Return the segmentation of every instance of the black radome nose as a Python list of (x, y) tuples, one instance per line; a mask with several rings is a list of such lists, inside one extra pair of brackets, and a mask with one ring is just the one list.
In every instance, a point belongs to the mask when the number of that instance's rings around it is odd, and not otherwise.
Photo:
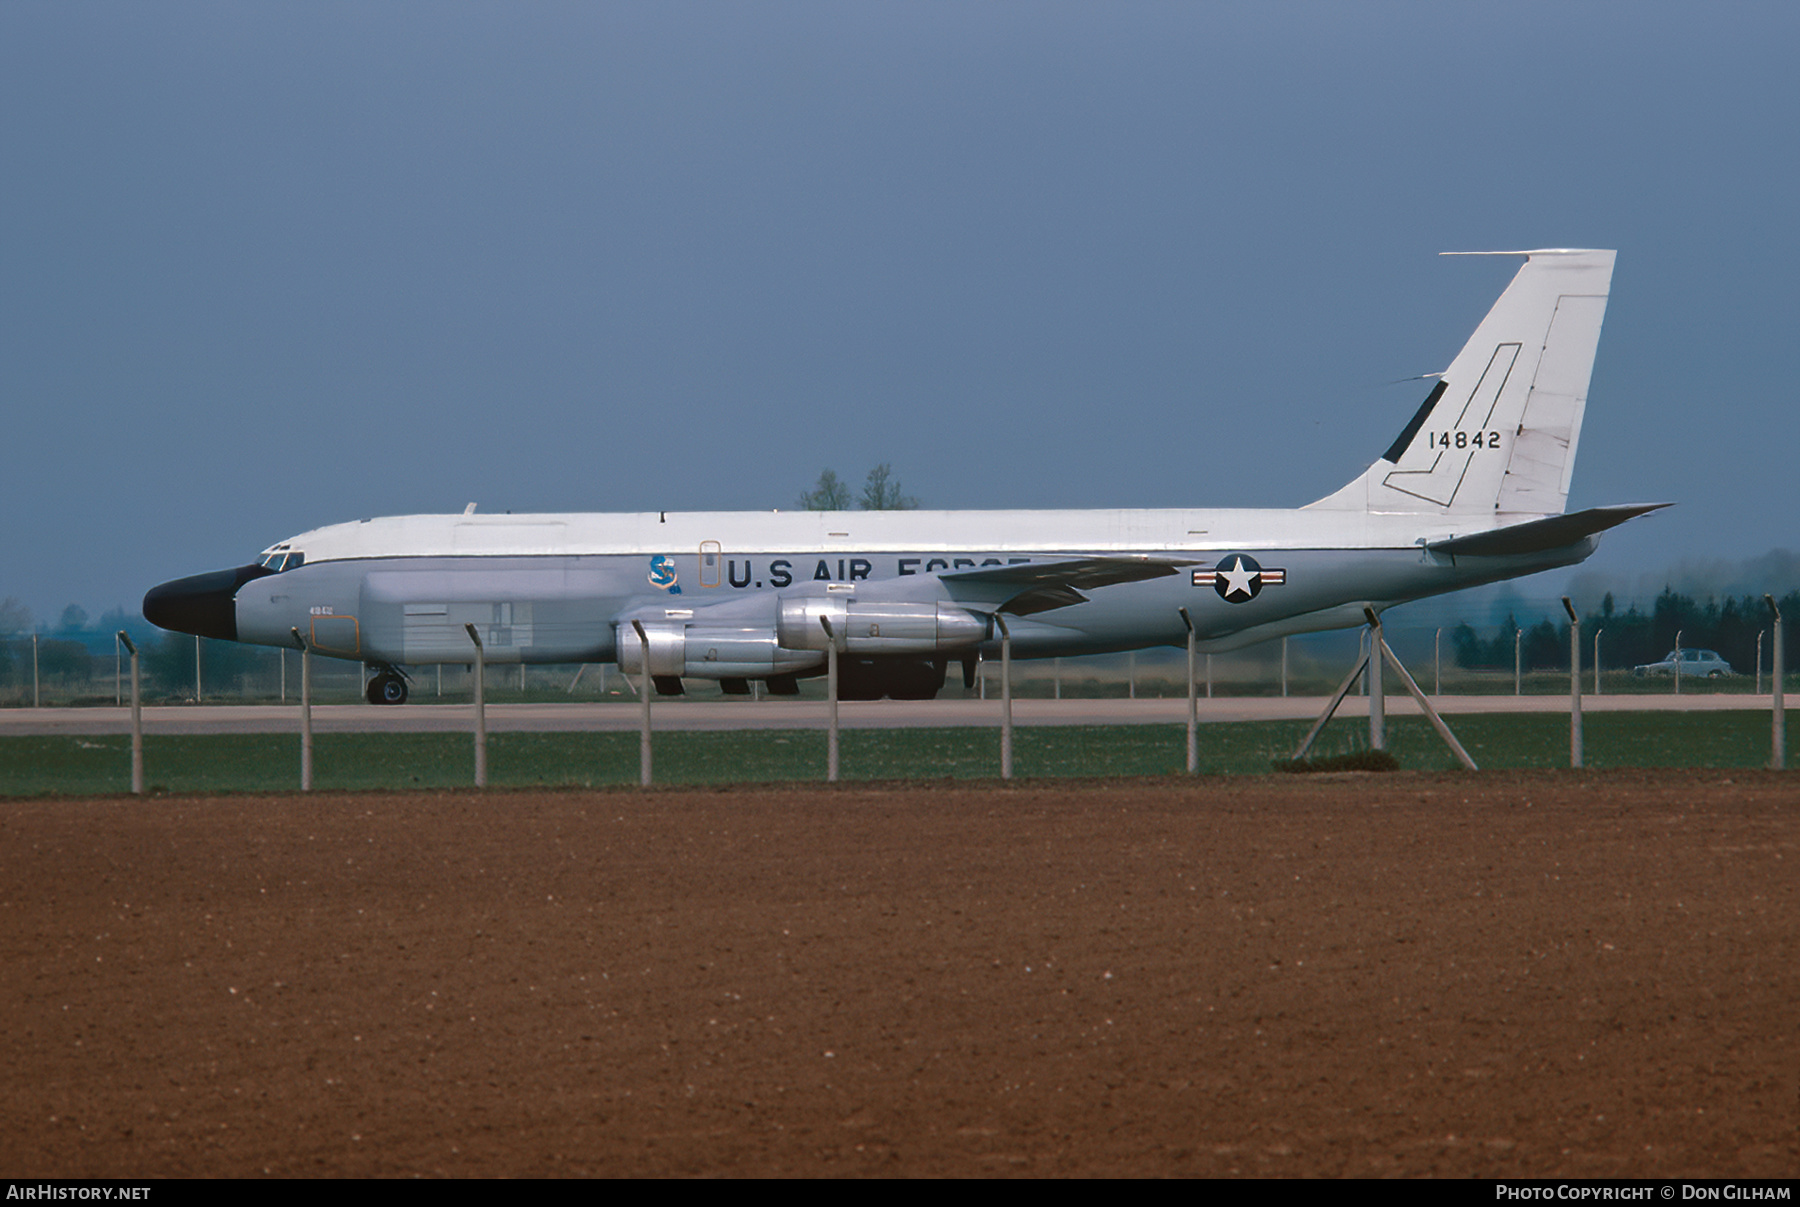
[(231, 570), (216, 571), (174, 580), (154, 587), (144, 597), (142, 611), (146, 619), (163, 629), (223, 640), (237, 641), (235, 594), (245, 583), (273, 572), (260, 565), (250, 565)]

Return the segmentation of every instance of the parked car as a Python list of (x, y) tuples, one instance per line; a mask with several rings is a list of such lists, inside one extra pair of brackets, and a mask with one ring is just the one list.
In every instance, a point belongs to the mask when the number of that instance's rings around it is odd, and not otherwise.
[(1675, 674), (1678, 659), (1682, 677), (1718, 678), (1731, 675), (1735, 673), (1729, 664), (1715, 651), (1703, 649), (1682, 649), (1677, 651), (1672, 651), (1660, 662), (1635, 666), (1632, 673), (1639, 676), (1655, 674)]

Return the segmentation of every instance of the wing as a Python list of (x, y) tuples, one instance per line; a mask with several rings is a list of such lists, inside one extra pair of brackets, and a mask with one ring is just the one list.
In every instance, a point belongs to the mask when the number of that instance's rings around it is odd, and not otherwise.
[(1053, 562), (1015, 564), (943, 573), (939, 576), (955, 601), (987, 611), (1024, 616), (1085, 602), (1088, 597), (1081, 593), (1107, 586), (1175, 575), (1181, 567), (1198, 564), (1190, 560), (1153, 558), (1145, 556), (1098, 556)]

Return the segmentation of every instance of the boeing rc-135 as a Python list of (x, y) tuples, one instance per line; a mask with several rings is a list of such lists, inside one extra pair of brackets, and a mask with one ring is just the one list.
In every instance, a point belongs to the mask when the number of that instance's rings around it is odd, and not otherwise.
[(467, 625), (476, 625), (488, 662), (611, 662), (641, 674), (646, 650), (657, 691), (678, 694), (684, 679), (714, 680), (734, 694), (760, 679), (779, 695), (824, 668), (828, 640), (838, 643), (844, 697), (931, 698), (958, 662), (968, 679), (978, 658), (998, 648), (997, 616), (1005, 617), (1016, 657), (1053, 657), (1186, 644), (1190, 620), (1204, 650), (1224, 650), (1287, 634), (1359, 625), (1372, 609), (1581, 561), (1596, 548), (1597, 534), (1653, 508), (1638, 504), (1564, 513), (1614, 259), (1612, 250), (1521, 251), (1526, 261), (1397, 439), (1365, 473), (1331, 495), (1295, 510), (921, 511), (480, 515), (403, 516), (329, 525), (275, 544), (252, 565), (165, 582), (145, 595), (144, 616), (163, 628), (221, 639), (291, 647), (297, 632), (314, 651), (371, 666), (370, 700), (398, 704), (408, 693), (400, 667), (475, 660)]

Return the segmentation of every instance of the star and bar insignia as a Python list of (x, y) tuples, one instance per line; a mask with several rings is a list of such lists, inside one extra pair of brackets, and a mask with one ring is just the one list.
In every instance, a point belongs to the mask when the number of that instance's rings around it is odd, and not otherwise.
[(1286, 569), (1262, 568), (1257, 561), (1246, 555), (1230, 555), (1211, 567), (1203, 567), (1192, 571), (1192, 582), (1194, 586), (1212, 585), (1222, 599), (1229, 603), (1242, 603), (1256, 598), (1266, 585), (1284, 585), (1286, 581)]

